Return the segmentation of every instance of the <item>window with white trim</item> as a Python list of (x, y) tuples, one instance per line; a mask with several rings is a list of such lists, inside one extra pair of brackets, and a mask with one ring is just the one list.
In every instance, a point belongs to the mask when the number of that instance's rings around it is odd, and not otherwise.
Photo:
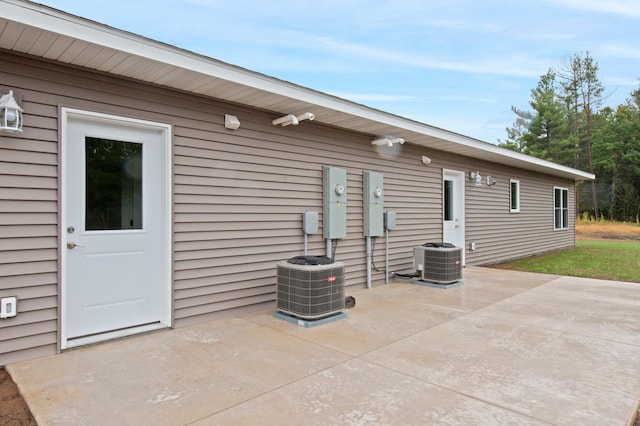
[(568, 188), (554, 187), (554, 230), (569, 229), (569, 209), (568, 202), (569, 198), (568, 193)]
[(520, 211), (520, 181), (518, 180), (510, 179), (510, 212), (515, 213)]

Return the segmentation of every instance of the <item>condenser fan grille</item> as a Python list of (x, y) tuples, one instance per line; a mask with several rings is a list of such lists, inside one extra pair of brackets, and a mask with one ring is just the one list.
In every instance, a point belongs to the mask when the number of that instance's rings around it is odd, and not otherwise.
[(414, 248), (414, 262), (417, 266), (416, 269), (420, 271), (421, 280), (441, 284), (449, 284), (461, 280), (462, 276), (462, 249), (454, 246), (448, 246), (426, 245)]
[(341, 261), (330, 264), (320, 265), (303, 265), (280, 262), (277, 266), (277, 309), (281, 312), (303, 319), (319, 319), (343, 311), (345, 307), (345, 288), (344, 265)]

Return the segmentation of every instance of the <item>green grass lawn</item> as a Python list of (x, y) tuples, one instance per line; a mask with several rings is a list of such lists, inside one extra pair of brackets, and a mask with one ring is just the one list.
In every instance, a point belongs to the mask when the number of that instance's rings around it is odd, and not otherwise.
[(497, 268), (534, 272), (622, 281), (640, 283), (640, 241), (622, 241), (578, 240), (575, 248), (552, 253), (513, 261), (496, 265)]

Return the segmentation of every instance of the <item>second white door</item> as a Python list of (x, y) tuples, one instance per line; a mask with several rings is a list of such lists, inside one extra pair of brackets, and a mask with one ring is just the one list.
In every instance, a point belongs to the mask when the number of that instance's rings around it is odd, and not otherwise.
[(465, 239), (465, 221), (464, 192), (465, 176), (464, 172), (445, 170), (443, 173), (443, 241), (462, 248), (463, 258), (464, 265)]

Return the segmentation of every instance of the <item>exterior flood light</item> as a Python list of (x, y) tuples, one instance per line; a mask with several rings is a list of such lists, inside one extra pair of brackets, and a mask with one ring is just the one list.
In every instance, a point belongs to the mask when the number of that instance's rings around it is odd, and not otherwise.
[(295, 115), (291, 114), (289, 114), (282, 117), (273, 120), (272, 123), (275, 127), (275, 125), (280, 125), (283, 127), (290, 125), (298, 125), (299, 123)]
[(308, 112), (303, 113), (303, 114), (296, 117), (298, 121), (301, 121), (306, 120), (313, 121), (315, 118), (315, 114)]
[(291, 125), (298, 125), (300, 121), (306, 120), (313, 121), (315, 118), (315, 114), (307, 112), (298, 116), (292, 115), (294, 114), (289, 114), (279, 118), (273, 120), (272, 123), (274, 125), (280, 125), (284, 127)]
[(385, 145), (391, 147), (395, 144), (404, 144), (405, 142), (406, 141), (402, 138), (395, 138), (386, 137), (382, 138), (371, 140), (371, 144), (377, 146), (381, 146)]
[(0, 97), (0, 130), (10, 132), (22, 132), (23, 119), (22, 114), (23, 110), (16, 101), (13, 95), (13, 91), (9, 91), (9, 93)]

